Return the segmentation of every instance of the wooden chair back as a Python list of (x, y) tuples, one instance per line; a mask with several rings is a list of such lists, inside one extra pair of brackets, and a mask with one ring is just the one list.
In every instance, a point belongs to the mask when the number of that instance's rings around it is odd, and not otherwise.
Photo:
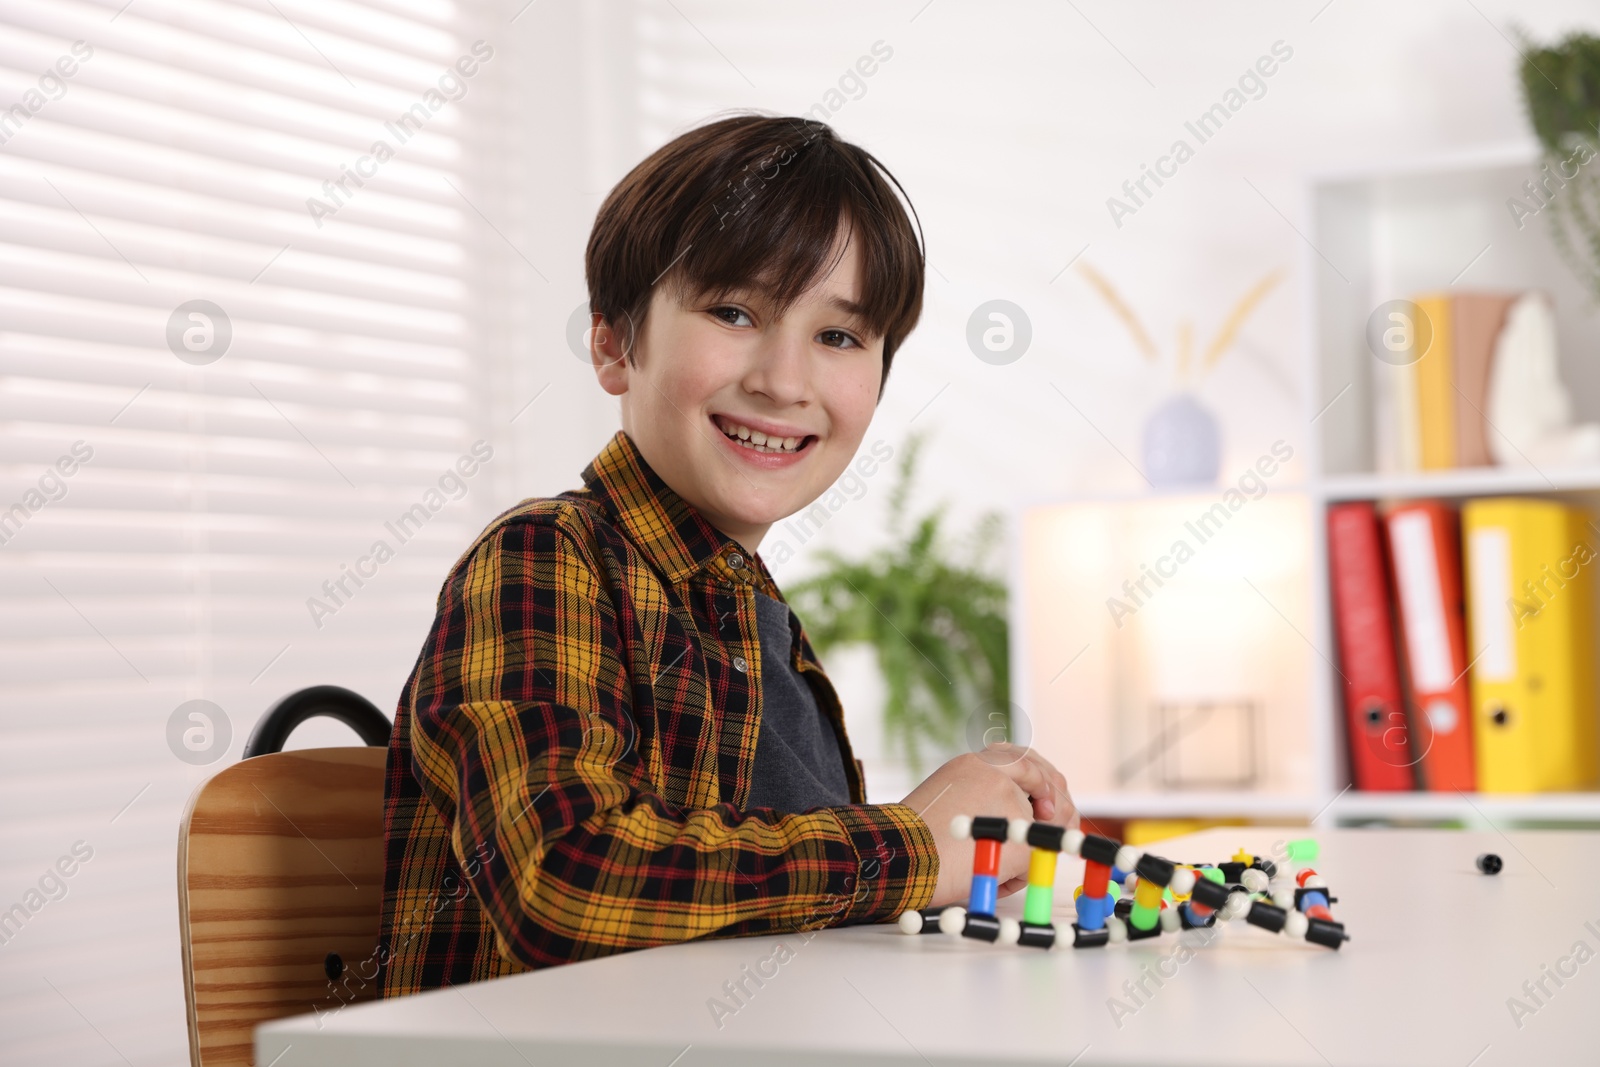
[(313, 1012), (323, 1015), (377, 996), (377, 948), (384, 873), (383, 840), (384, 747), (347, 747), (278, 752), (242, 760), (204, 782), (190, 799), (181, 824), (178, 853), (180, 928), (192, 1067), (243, 1067), (254, 1063), (254, 1027), (272, 1019)]

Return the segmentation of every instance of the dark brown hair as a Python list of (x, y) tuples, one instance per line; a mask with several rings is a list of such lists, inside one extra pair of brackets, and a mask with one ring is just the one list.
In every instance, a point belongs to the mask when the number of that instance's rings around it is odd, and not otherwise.
[(852, 244), (861, 249), (863, 273), (859, 318), (868, 334), (883, 337), (883, 381), (896, 350), (921, 317), (925, 251), (889, 181), (905, 195), (897, 180), (868, 151), (840, 139), (829, 125), (812, 119), (742, 113), (705, 124), (672, 139), (632, 169), (612, 190), (598, 211), (586, 251), (585, 266), (591, 313), (598, 312), (618, 334), (628, 354), (644, 324), (655, 284), (668, 284), (678, 296), (721, 295), (757, 283), (779, 316), (834, 265), (827, 261), (843, 218), (851, 220)]

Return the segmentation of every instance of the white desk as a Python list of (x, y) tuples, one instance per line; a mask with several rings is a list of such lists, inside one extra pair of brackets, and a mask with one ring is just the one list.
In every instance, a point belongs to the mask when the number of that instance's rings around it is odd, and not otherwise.
[[(318, 1026), (310, 1016), (270, 1023), (257, 1032), (257, 1065), (375, 1067), (700, 1067), (704, 1065), (947, 1065), (989, 1063), (1090, 1067), (1097, 1064), (1379, 1064), (1460, 1066), (1600, 1063), (1600, 833), (1563, 832), (1344, 831), (1321, 831), (1319, 868), (1339, 901), (1332, 908), (1353, 938), (1338, 952), (1291, 941), (1236, 921), (1180, 965), (1175, 935), (1094, 950), (1005, 948), (931, 933), (908, 938), (891, 924), (703, 942), (642, 951), (344, 1010)], [(1206, 831), (1152, 849), (1182, 862), (1224, 861), (1240, 846), (1270, 856), (1273, 843), (1308, 831), (1241, 828)], [(707, 1004), (780, 942), (794, 953), (719, 1029)], [(1506, 1004), (1582, 941), (1595, 957), (1563, 964), (1571, 977), (1517, 1026)], [(1066, 928), (1081, 861), (1064, 862), (1057, 880), (1058, 928)], [(1474, 857), (1487, 850), (1502, 855), (1506, 869), (1492, 878), (1475, 871)], [(1137, 1007), (1122, 985), (1142, 978), (1152, 994)], [(1138, 1011), (1115, 1021), (1107, 1002), (1113, 995)], [(1021, 893), (1001, 901), (1002, 914), (1020, 915)], [(1159, 966), (1168, 974), (1159, 989), (1148, 975)]]

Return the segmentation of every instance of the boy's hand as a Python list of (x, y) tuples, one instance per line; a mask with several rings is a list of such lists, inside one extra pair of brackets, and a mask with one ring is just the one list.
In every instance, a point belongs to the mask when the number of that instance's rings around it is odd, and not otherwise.
[[(941, 862), (938, 879), (931, 906), (967, 902), (970, 886), (974, 846), (972, 840), (956, 840), (949, 830), (952, 817), (958, 814), (1037, 820), (1067, 827), (1077, 826), (1078, 816), (1063, 775), (1044, 758), (1026, 747), (998, 742), (977, 753), (964, 754), (942, 765), (902, 801), (916, 811), (931, 829)], [(1001, 896), (1012, 894), (1025, 886), (1030, 849), (1009, 842), (1002, 847), (999, 874)]]

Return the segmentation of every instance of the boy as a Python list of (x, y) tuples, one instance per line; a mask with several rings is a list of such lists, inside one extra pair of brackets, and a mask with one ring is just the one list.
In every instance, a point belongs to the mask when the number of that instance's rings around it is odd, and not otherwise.
[[(972, 844), (952, 840), (947, 825), (956, 813), (1047, 819), (1064, 825), (1074, 816), (1064, 777), (1034, 752), (1002, 745), (949, 761), (898, 804), (868, 805), (834, 691), (756, 550), (769, 525), (819, 498), (852, 460), (869, 424), (895, 351), (920, 315), (924, 257), (905, 213), (870, 155), (816, 121), (741, 114), (694, 129), (659, 149), (622, 180), (601, 207), (585, 254), (599, 384), (621, 400), (622, 428), (583, 473), (585, 488), (520, 504), (495, 519), (457, 563), (440, 593), (436, 620), (400, 700), (386, 770), (386, 890), (379, 948), (386, 997), (658, 944), (892, 918), (904, 910), (960, 900), (970, 873)], [(1026, 849), (1007, 845), (1000, 877), (1012, 893), (1025, 881)]]

